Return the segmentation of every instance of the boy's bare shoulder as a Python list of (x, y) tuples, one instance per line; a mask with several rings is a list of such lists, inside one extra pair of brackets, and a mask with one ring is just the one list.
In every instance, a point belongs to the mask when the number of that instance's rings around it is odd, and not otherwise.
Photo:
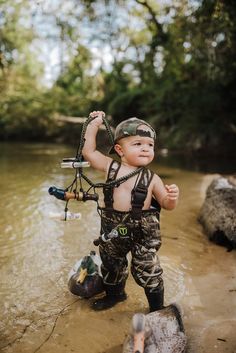
[(159, 183), (163, 184), (162, 180), (159, 176), (158, 174), (154, 173), (153, 177), (153, 181), (152, 181), (155, 185), (156, 183), (159, 184)]
[(165, 189), (164, 184), (162, 180), (158, 174), (154, 174), (151, 184), (152, 189), (155, 194), (155, 192), (162, 193), (166, 190)]

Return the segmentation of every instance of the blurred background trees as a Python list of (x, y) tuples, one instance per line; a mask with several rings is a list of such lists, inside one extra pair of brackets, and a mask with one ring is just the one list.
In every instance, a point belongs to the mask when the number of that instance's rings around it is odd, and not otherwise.
[(97, 1), (57, 0), (50, 2), (45, 0), (17, 1), (10, 0), (0, 2), (0, 139), (36, 139), (41, 140), (66, 139), (68, 134), (78, 140), (78, 130), (65, 125), (61, 126), (54, 118), (56, 114), (70, 116), (88, 116), (90, 111), (103, 109), (106, 113), (112, 116), (114, 125), (126, 117), (137, 116), (151, 122), (158, 132), (160, 146), (186, 151), (200, 151), (218, 154), (233, 152), (236, 146), (236, 11), (234, 0), (205, 0), (201, 1), (185, 0), (162, 1), (150, 0), (102, 0)]

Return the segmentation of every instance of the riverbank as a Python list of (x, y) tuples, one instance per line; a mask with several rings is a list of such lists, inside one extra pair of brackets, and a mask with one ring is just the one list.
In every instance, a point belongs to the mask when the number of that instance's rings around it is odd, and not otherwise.
[[(234, 149), (230, 150), (225, 153), (217, 149), (213, 152), (212, 150), (192, 151), (185, 149), (186, 150), (176, 148), (175, 150), (168, 149), (157, 145), (156, 162), (168, 167), (177, 168), (208, 174), (216, 173), (225, 174), (235, 174), (236, 155)], [(37, 141), (37, 139), (28, 140), (24, 141), (15, 139), (11, 141), (0, 142), (0, 148), (2, 156), (4, 156), (5, 145), (7, 149), (11, 148), (13, 152), (16, 151), (20, 153), (18, 146), (29, 146), (33, 145), (38, 146), (49, 145), (56, 150), (58, 146), (64, 145), (71, 149), (71, 157), (75, 157), (76, 152), (79, 141), (80, 129), (74, 138), (69, 135), (63, 139), (58, 137), (53, 139), (48, 138)], [(102, 130), (98, 140), (99, 149), (106, 153), (110, 150), (110, 142), (107, 134)], [(104, 146), (109, 146), (105, 148)]]
[[(98, 236), (99, 220), (94, 205), (90, 203), (76, 203), (69, 206), (82, 214), (81, 222), (59, 222), (48, 218), (49, 211), (60, 211), (64, 207), (60, 201), (50, 197), (46, 191), (50, 185), (64, 186), (70, 183), (73, 172), (61, 170), (59, 164), (63, 157), (72, 155), (72, 150), (65, 146), (43, 145), (28, 145), (20, 147), (21, 155), (14, 155), (11, 150), (0, 166), (2, 204), (0, 226), (0, 244), (1, 278), (2, 284), (0, 292), (1, 309), (0, 339), (0, 351), (6, 353), (68, 353), (72, 352), (95, 353), (121, 353), (123, 341), (130, 329), (131, 318), (135, 312), (147, 313), (148, 307), (142, 288), (137, 287), (130, 274), (127, 284), (128, 299), (110, 310), (96, 313), (90, 309), (90, 302), (73, 296), (67, 289), (67, 275), (74, 262), (93, 248), (92, 241)], [(236, 253), (209, 242), (196, 219), (205, 196), (205, 190), (213, 178), (213, 174), (206, 175), (197, 172), (153, 164), (152, 169), (160, 174), (166, 183), (177, 182), (181, 191), (181, 198), (177, 209), (171, 212), (163, 211), (161, 215), (161, 225), (163, 241), (159, 254), (164, 273), (165, 289), (165, 305), (175, 302), (181, 306), (183, 313), (183, 321), (188, 339), (188, 353), (235, 353), (236, 343), (235, 333), (236, 327), (236, 271), (235, 267)], [(88, 169), (92, 177), (101, 180), (102, 175)]]

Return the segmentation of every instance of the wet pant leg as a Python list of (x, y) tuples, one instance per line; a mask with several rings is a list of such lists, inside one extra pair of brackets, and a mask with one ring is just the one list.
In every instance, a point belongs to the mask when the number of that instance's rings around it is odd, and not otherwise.
[(121, 253), (114, 243), (114, 241), (110, 241), (106, 243), (99, 246), (99, 249), (102, 262), (101, 269), (104, 284), (115, 285), (120, 283), (125, 282), (128, 276), (128, 261), (126, 257), (127, 252), (122, 249)]
[(159, 221), (155, 215), (148, 215), (142, 218), (141, 222), (141, 226), (139, 232), (136, 236), (134, 233), (134, 244), (132, 248), (132, 254), (131, 271), (134, 278), (137, 283), (138, 284), (149, 291), (155, 291), (158, 287), (163, 286), (162, 273), (163, 273), (157, 253), (157, 251), (161, 245), (161, 238), (160, 234)]
[(142, 219), (142, 226), (140, 230), (140, 234), (137, 234), (136, 240), (137, 240), (132, 250), (132, 257), (131, 270), (134, 278), (137, 283), (144, 288), (145, 292), (149, 305), (150, 312), (162, 309), (164, 304), (164, 288), (162, 276), (163, 271), (161, 267), (157, 252), (161, 245), (161, 241), (159, 225), (159, 220), (154, 216), (152, 215)]
[(155, 289), (163, 284), (162, 275), (163, 271), (160, 265), (160, 262), (156, 252), (156, 248), (148, 248), (141, 244), (138, 243), (133, 246), (132, 253), (131, 272), (137, 284), (146, 289), (150, 291), (155, 291)]

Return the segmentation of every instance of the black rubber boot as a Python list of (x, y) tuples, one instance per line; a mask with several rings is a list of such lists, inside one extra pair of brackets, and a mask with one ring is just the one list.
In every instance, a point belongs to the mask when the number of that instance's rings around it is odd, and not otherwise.
[(122, 283), (115, 285), (110, 285), (104, 284), (106, 295), (103, 297), (93, 302), (92, 307), (95, 311), (105, 310), (110, 308), (114, 306), (118, 303), (126, 300), (127, 296), (124, 290), (125, 285), (126, 284), (122, 282)]
[(152, 312), (163, 309), (164, 307), (164, 289), (163, 284), (155, 289), (155, 291), (151, 292), (149, 288), (145, 288), (145, 293), (148, 300), (150, 311), (151, 312)]

